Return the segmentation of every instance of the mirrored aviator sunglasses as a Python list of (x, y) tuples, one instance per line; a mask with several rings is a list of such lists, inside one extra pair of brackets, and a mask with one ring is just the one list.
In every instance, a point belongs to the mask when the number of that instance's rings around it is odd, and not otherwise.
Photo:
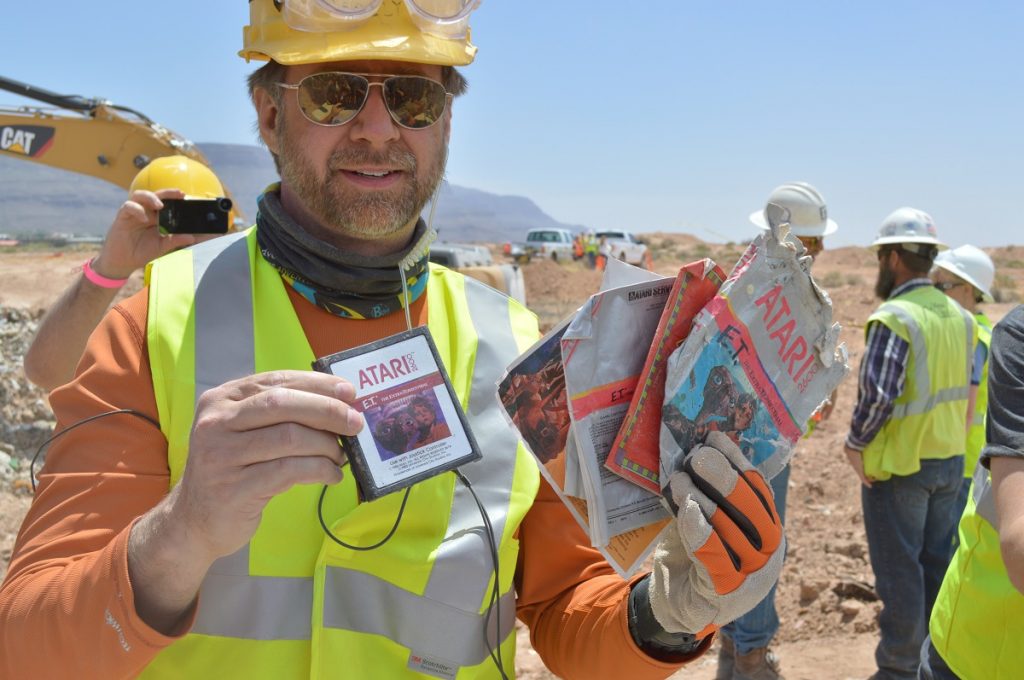
[[(370, 88), (380, 85), (387, 110), (396, 124), (407, 129), (416, 130), (428, 128), (440, 120), (452, 95), (446, 91), (442, 84), (427, 77), (410, 75), (366, 74), (339, 72), (323, 72), (308, 75), (296, 84), (277, 83), (282, 88), (296, 91), (299, 108), (305, 117), (314, 124), (325, 126), (339, 126), (350, 122), (362, 109), (368, 99)], [(383, 78), (371, 82), (369, 78)]]

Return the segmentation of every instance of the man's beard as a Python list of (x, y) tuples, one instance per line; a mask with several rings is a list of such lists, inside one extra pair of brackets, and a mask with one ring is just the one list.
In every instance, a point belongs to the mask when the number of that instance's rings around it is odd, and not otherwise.
[(895, 273), (890, 269), (886, 267), (880, 267), (875, 286), (875, 295), (882, 300), (887, 300), (895, 286)]
[[(434, 192), (443, 175), (446, 149), (442, 149), (424, 177), (419, 177), (417, 158), (403, 145), (392, 145), (384, 152), (374, 152), (358, 148), (350, 148), (333, 153), (328, 160), (328, 175), (325, 181), (319, 178), (310, 162), (302, 155), (294, 152), (294, 147), (282, 138), (280, 158), (280, 171), (282, 179), (299, 198), (307, 211), (318, 219), (324, 227), (343, 235), (363, 239), (389, 236), (400, 232), (417, 218)], [(378, 191), (363, 191), (345, 184), (335, 176), (339, 168), (360, 166), (398, 168), (411, 180), (393, 189)]]

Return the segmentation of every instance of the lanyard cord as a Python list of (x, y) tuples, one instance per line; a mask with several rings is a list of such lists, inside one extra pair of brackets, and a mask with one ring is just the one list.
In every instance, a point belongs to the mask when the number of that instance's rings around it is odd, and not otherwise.
[(323, 514), (323, 506), (326, 493), (329, 487), (324, 484), (320, 494), (317, 507), (318, 518), (321, 526), (326, 536), (339, 545), (345, 548), (356, 551), (368, 551), (376, 549), (384, 545), (396, 532), (404, 513), (406, 506), (412, 487), (407, 487), (397, 515), (394, 524), (388, 533), (379, 541), (373, 545), (365, 546), (358, 546), (346, 543), (333, 534), (328, 527)]
[(52, 435), (43, 442), (36, 450), (31, 460), (30, 467), (30, 480), (33, 492), (34, 494), (37, 489), (35, 470), (35, 466), (38, 459), (43, 450), (51, 443), (65, 434), (85, 424), (110, 416), (123, 414), (130, 415), (146, 421), (160, 429), (159, 423), (151, 417), (139, 411), (132, 409), (118, 409), (94, 415), (83, 419)]
[[(494, 583), (484, 620), (484, 639), (488, 654), (496, 666), (503, 680), (509, 680), (504, 670), (501, 654), (501, 625), (500, 602), (499, 559), (493, 527), (484, 506), (467, 478), (461, 470), (457, 469), (453, 471), (462, 484), (469, 490), (475, 501), (479, 510), (487, 536), (493, 567)], [(497, 647), (496, 654), (491, 644), (488, 632), (493, 608), (496, 620), (496, 631)]]
[(402, 285), (403, 301), (402, 305), (406, 322), (407, 330), (412, 330), (411, 314), (409, 308), (410, 304), (410, 296), (404, 269), (400, 265), (399, 267), (400, 276)]
[[(405, 271), (411, 268), (423, 257), (428, 255), (430, 246), (437, 236), (432, 226), (435, 216), (441, 185), (440, 181), (432, 198), (425, 233), (417, 247), (413, 248), (398, 264), (402, 287), (403, 302), (402, 306), (404, 311), (407, 329), (412, 330), (413, 326), (410, 311), (410, 296)], [(447, 159), (446, 154), (445, 163)]]

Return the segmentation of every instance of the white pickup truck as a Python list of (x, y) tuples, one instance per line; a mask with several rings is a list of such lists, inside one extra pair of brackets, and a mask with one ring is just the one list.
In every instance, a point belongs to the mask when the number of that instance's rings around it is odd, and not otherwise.
[(526, 240), (524, 245), (534, 254), (543, 258), (549, 258), (555, 261), (571, 262), (573, 258), (573, 235), (568, 229), (551, 228), (549, 229), (533, 229), (527, 232)]
[(599, 242), (604, 238), (608, 255), (632, 265), (645, 268), (649, 265), (648, 247), (630, 232), (621, 230), (606, 230), (596, 232), (595, 236)]

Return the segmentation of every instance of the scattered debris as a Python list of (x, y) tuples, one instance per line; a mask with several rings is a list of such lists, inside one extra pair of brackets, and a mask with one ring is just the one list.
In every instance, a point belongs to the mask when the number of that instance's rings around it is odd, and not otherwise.
[(0, 489), (14, 490), (18, 481), (29, 483), (29, 462), (38, 448), (51, 434), (55, 424), (43, 390), (32, 384), (25, 378), (22, 365), (24, 356), (37, 330), (42, 310), (31, 311), (12, 307), (0, 306)]

